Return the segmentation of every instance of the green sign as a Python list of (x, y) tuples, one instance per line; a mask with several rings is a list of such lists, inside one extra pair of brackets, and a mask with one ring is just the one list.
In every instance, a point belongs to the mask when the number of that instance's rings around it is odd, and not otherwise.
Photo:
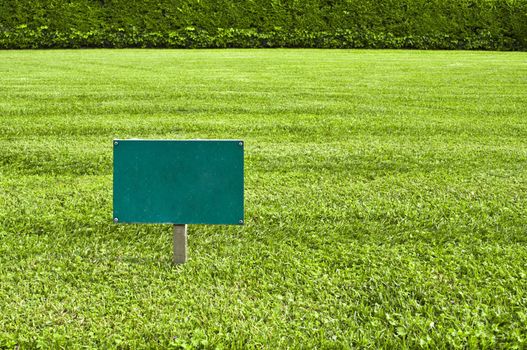
[(186, 141), (166, 140), (114, 140), (114, 175), (113, 189), (114, 221), (120, 223), (160, 223), (183, 224), (244, 224), (244, 179), (243, 142), (239, 140), (190, 140)]

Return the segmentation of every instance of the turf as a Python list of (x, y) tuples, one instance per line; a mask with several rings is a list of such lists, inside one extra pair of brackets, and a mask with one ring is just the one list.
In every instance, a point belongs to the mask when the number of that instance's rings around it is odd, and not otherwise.
[[(0, 347), (13, 348), (282, 348), (526, 348), (527, 335), (527, 53), (400, 51), (246, 50), (83, 50), (75, 51), (0, 51)], [(116, 138), (179, 139), (230, 138), (245, 140), (246, 226), (189, 226), (189, 262), (180, 268), (171, 266), (171, 227), (166, 225), (116, 225), (112, 223), (112, 140)]]

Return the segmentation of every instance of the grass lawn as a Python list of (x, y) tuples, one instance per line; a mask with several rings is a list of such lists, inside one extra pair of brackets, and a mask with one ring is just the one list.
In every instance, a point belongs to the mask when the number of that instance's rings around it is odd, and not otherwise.
[[(527, 53), (477, 52), (269, 50), (80, 50), (76, 51), (0, 51), (0, 348), (56, 347), (141, 348), (368, 348), (492, 348), (527, 347)], [(112, 140), (116, 138), (179, 139), (206, 138), (237, 138), (245, 140), (245, 226), (189, 226), (189, 263), (173, 268), (170, 225), (115, 225), (112, 221)]]

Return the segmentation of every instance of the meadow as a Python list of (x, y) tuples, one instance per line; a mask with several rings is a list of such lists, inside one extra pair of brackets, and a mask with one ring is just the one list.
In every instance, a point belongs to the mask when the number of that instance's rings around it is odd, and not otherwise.
[[(509, 52), (310, 50), (94, 50), (0, 51), (0, 348), (77, 348), (276, 349), (299, 348), (341, 349), (352, 348), (527, 348), (527, 53)], [(112, 140), (118, 138), (177, 139), (212, 138), (245, 140), (245, 226), (189, 226), (189, 262), (173, 267), (170, 225), (117, 225), (112, 222)]]

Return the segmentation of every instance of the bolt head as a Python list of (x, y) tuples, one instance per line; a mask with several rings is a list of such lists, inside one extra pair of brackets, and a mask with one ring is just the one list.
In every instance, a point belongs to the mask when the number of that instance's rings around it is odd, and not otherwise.
[(115, 140), (114, 145), (118, 145), (118, 142), (116, 141)]
[(244, 223), (244, 220), (239, 220), (239, 223), (242, 224)]
[(241, 146), (243, 146), (243, 142), (240, 141), (239, 144)]
[(116, 223), (119, 221), (117, 217), (112, 220)]

